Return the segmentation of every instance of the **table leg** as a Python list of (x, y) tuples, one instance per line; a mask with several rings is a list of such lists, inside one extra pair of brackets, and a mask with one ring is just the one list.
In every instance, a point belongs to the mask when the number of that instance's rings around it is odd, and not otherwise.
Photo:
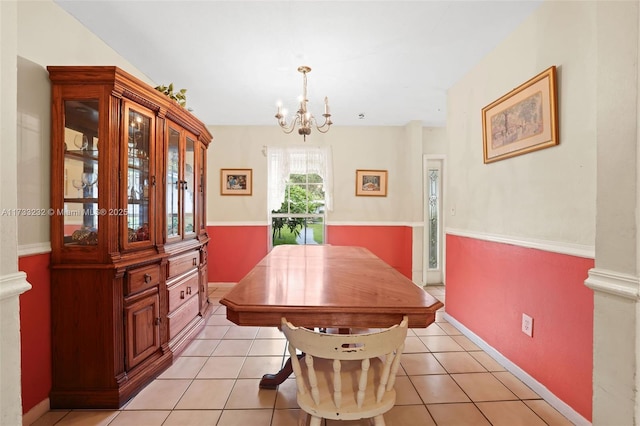
[[(293, 372), (291, 361), (290, 357), (285, 363), (285, 364), (280, 371), (274, 374), (264, 374), (259, 384), (259, 388), (264, 389), (276, 389), (278, 385), (283, 383)], [(298, 354), (298, 359), (302, 358), (305, 354)]]

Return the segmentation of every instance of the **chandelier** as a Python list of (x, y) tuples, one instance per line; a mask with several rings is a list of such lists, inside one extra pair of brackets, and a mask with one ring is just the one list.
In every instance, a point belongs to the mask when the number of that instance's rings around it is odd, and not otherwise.
[(307, 96), (307, 75), (312, 69), (307, 66), (299, 66), (298, 71), (303, 74), (303, 93), (300, 102), (300, 106), (293, 120), (288, 124), (286, 118), (287, 111), (282, 109), (282, 105), (278, 102), (277, 109), (277, 113), (275, 117), (278, 121), (278, 123), (285, 133), (289, 134), (298, 126), (298, 133), (303, 136), (304, 141), (306, 141), (306, 136), (310, 135), (312, 127), (322, 133), (327, 133), (332, 123), (327, 97), (324, 98), (324, 112), (322, 115), (324, 118), (324, 123), (321, 125), (318, 124), (314, 116), (308, 111), (307, 106), (308, 101)]

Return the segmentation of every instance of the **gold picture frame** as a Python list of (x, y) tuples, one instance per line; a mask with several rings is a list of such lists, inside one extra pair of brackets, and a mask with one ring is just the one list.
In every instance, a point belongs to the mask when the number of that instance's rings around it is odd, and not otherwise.
[(482, 109), (484, 164), (489, 163), (557, 145), (559, 141), (557, 105), (556, 68), (552, 66)]
[(356, 170), (356, 196), (387, 196), (387, 170)]
[(221, 195), (252, 195), (252, 169), (221, 169), (221, 187), (220, 191)]

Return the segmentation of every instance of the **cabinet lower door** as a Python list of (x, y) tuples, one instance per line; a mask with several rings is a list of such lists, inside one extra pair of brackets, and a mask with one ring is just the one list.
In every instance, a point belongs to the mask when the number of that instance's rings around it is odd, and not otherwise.
[(159, 317), (159, 297), (157, 292), (125, 306), (126, 330), (125, 342), (126, 348), (126, 366), (127, 370), (131, 369), (160, 348)]

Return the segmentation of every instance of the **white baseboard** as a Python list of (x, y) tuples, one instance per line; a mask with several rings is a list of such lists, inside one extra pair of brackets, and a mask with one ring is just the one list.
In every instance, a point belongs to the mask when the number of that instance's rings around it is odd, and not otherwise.
[(50, 410), (50, 402), (49, 398), (42, 401), (35, 406), (23, 415), (22, 422), (23, 426), (28, 426), (33, 424), (37, 420), (44, 415)]
[(443, 316), (445, 319), (494, 359), (529, 387), (574, 424), (578, 426), (592, 426), (590, 422), (564, 402), (557, 397), (544, 386), (527, 373), (496, 350), (450, 315), (445, 312)]

